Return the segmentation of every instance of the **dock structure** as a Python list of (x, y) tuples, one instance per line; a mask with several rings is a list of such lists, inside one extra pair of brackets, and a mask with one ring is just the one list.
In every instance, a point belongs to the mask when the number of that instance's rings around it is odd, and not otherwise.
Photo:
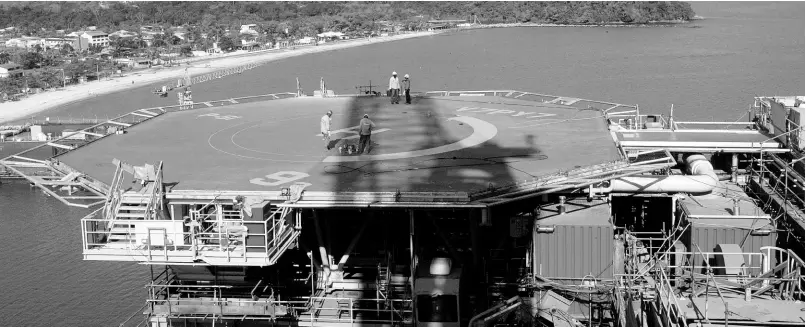
[[(95, 209), (80, 221), (84, 260), (139, 262), (153, 269), (144, 310), (131, 318), (150, 326), (184, 325), (393, 326), (461, 326), (499, 323), (678, 326), (766, 322), (785, 325), (796, 323), (796, 305), (803, 305), (804, 263), (787, 240), (798, 233), (797, 212), (802, 236), (802, 173), (795, 168), (803, 153), (782, 144), (762, 119), (746, 124), (680, 122), (661, 115), (642, 114), (638, 106), (512, 90), (422, 92), (415, 95), (413, 105), (393, 105), (377, 94), (302, 96), (299, 91), (194, 103), (182, 93), (177, 106), (141, 109), (76, 132), (87, 136), (80, 140), (60, 138), (39, 146), (53, 151), (26, 151), (0, 160), (2, 167), (68, 205)], [(365, 116), (374, 123), (369, 141), (361, 145), (363, 125)], [(321, 133), (319, 121), (331, 110), (329, 138)], [(759, 105), (759, 117), (773, 116)]]

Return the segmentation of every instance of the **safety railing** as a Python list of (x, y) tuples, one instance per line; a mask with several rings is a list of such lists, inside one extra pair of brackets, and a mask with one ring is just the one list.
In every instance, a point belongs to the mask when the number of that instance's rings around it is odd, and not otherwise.
[(250, 70), (263, 65), (266, 62), (255, 62), (239, 66), (220, 70), (209, 73), (204, 74), (191, 77), (191, 85), (193, 85), (210, 81), (220, 78), (235, 74), (240, 74), (248, 70)]
[(752, 163), (747, 169), (749, 173), (747, 187), (748, 191), (757, 194), (762, 202), (762, 210), (773, 210), (778, 211), (780, 215), (786, 215), (802, 226), (804, 223), (804, 198), (802, 190), (804, 186), (802, 173), (796, 171), (794, 167), (795, 162), (787, 163), (775, 154), (767, 154), (761, 153), (756, 157), (751, 158)]
[(152, 262), (193, 262), (198, 259), (211, 264), (273, 265), (279, 257), (292, 244), (293, 238), (300, 232), (284, 225), (284, 222), (275, 220), (253, 221), (234, 219), (223, 221), (204, 219), (186, 221), (176, 220), (116, 220), (115, 226), (127, 226), (111, 228), (107, 220), (90, 215), (81, 220), (84, 252), (86, 259)]
[(115, 219), (115, 213), (117, 212), (121, 199), (123, 191), (120, 187), (124, 179), (121, 161), (117, 161), (115, 174), (114, 174), (112, 182), (110, 186), (106, 205), (104, 207), (104, 217), (111, 222)]
[(686, 326), (686, 319), (683, 315), (674, 289), (668, 277), (665, 273), (661, 272), (655, 275), (658, 277), (655, 290), (656, 294), (656, 299), (658, 307), (662, 308), (662, 318), (666, 319), (667, 323), (664, 323), (665, 326)]
[[(806, 297), (806, 264), (803, 259), (790, 249), (785, 249), (769, 246), (761, 248), (761, 252), (768, 258), (767, 265), (769, 266), (771, 261), (779, 264), (775, 267), (771, 267), (761, 276), (749, 282), (750, 285), (761, 284), (763, 287), (755, 292), (761, 294), (772, 289), (777, 285), (782, 297), (788, 300), (794, 300), (803, 301)], [(781, 278), (764, 279), (768, 275), (771, 277), (777, 274)]]
[[(669, 238), (662, 232), (629, 232), (630, 235), (634, 236), (634, 240), (642, 244), (642, 248), (648, 251), (647, 255), (652, 256), (656, 253), (665, 250), (666, 246), (666, 242)], [(622, 228), (616, 228), (619, 229), (624, 229)]]
[[(699, 270), (712, 269), (719, 271), (724, 271), (728, 270), (739, 271), (740, 277), (750, 277), (754, 275), (759, 275), (770, 268), (765, 266), (765, 262), (769, 262), (769, 258), (764, 253), (742, 252), (673, 252), (669, 251), (661, 254), (660, 258), (666, 262), (670, 259), (670, 255), (674, 255), (689, 256), (691, 264), (685, 264), (679, 265), (669, 264), (665, 266), (669, 268), (693, 269), (695, 272)], [(694, 262), (701, 262), (701, 257), (707, 258), (713, 256), (741, 256), (744, 260), (745, 264), (738, 266), (722, 266), (706, 264), (694, 264)], [(731, 274), (715, 275), (717, 277), (727, 277), (736, 278)]]
[(326, 324), (331, 323), (398, 323), (406, 321), (412, 317), (411, 299), (352, 298), (348, 297), (314, 296), (296, 297), (289, 300), (278, 300), (274, 297), (261, 298), (250, 293), (251, 286), (240, 287), (231, 285), (186, 285), (166, 274), (158, 276), (152, 283), (147, 286), (149, 297), (146, 302), (153, 313), (174, 317), (193, 316), (211, 314), (215, 314), (224, 319), (242, 318), (246, 316), (274, 317), (279, 320), (287, 319)]
[(146, 220), (151, 220), (158, 219), (159, 214), (163, 209), (163, 187), (162, 172), (163, 164), (164, 163), (160, 162), (157, 167), (155, 176), (155, 180), (151, 182), (153, 183), (151, 193), (145, 210)]
[(637, 110), (637, 106), (614, 103), (610, 102), (593, 100), (578, 98), (544, 94), (514, 90), (469, 90), (467, 91), (428, 91), (419, 94), (427, 97), (430, 96), (497, 96), (537, 102), (570, 106), (581, 109), (591, 109), (600, 110), (606, 113), (613, 110)]

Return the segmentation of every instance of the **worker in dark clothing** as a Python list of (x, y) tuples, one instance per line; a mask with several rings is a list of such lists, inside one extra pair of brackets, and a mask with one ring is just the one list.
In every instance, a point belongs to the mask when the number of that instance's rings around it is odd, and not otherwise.
[(405, 94), (406, 104), (411, 104), (410, 89), (410, 83), (409, 75), (407, 74), (403, 76), (405, 77), (401, 83), (401, 88)]
[(359, 124), (359, 136), (360, 134), (358, 154), (363, 154), (365, 149), (369, 152), (370, 138), (372, 129), (375, 128), (375, 124), (369, 118), (366, 113), (361, 120)]

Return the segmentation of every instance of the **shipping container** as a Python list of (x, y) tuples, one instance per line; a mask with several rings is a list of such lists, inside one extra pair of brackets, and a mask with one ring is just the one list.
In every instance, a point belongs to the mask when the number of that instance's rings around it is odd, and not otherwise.
[[(773, 223), (763, 211), (751, 201), (744, 199), (737, 199), (727, 196), (713, 194), (705, 196), (691, 196), (679, 201), (680, 217), (683, 223), (691, 223), (679, 240), (686, 248), (686, 252), (698, 252), (712, 253), (705, 255), (709, 265), (716, 266), (715, 252), (720, 252), (719, 245), (737, 244), (743, 253), (759, 253), (762, 246), (776, 246), (777, 236), (777, 231)], [(757, 255), (744, 255), (744, 263), (748, 268), (761, 267), (761, 256)], [(706, 272), (705, 262), (699, 254), (688, 255), (694, 258), (694, 266), (704, 266), (694, 269), (701, 273)], [(732, 184), (725, 184), (725, 193), (734, 194), (739, 191), (739, 186)], [(749, 269), (749, 273), (756, 275), (761, 271), (757, 268)]]
[(801, 106), (790, 109), (789, 125), (788, 129), (791, 133), (789, 134), (790, 144), (792, 149), (804, 152), (804, 145), (806, 145), (806, 132), (799, 128), (806, 126), (806, 107), (805, 109), (801, 103)]
[(610, 218), (610, 205), (604, 201), (599, 200), (591, 202), (583, 199), (567, 201), (564, 214), (558, 204), (540, 206), (533, 233), (533, 272), (537, 275), (553, 279), (579, 279), (592, 276), (599, 280), (613, 278), (614, 238), (614, 228)]
[[(789, 111), (786, 106), (781, 103), (773, 101), (769, 101), (770, 109), (770, 122), (771, 124), (769, 132), (772, 136), (774, 136), (785, 134), (787, 131), (787, 121), (789, 117)], [(780, 142), (784, 143), (784, 146), (788, 146), (788, 138), (777, 138)]]
[[(729, 219), (719, 218), (717, 219), (689, 219), (691, 225), (688, 231), (681, 239), (690, 253), (700, 251), (705, 253), (722, 252), (718, 249), (718, 245), (735, 244), (745, 253), (759, 253), (762, 246), (775, 246), (777, 234), (769, 219)], [(754, 275), (760, 274), (761, 260), (760, 255), (744, 255), (744, 263), (748, 268), (748, 272)], [(704, 261), (701, 256), (694, 254), (694, 266), (705, 266)], [(714, 254), (703, 255), (708, 258), (708, 265), (717, 266), (717, 261)], [(706, 268), (699, 268), (694, 270), (702, 273), (706, 272)]]

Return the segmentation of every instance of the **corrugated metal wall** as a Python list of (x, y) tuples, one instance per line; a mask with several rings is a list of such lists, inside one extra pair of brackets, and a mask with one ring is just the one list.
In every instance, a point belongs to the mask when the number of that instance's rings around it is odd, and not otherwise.
[(598, 279), (605, 278), (609, 279), (613, 277), (613, 230), (612, 226), (556, 225), (553, 233), (534, 233), (534, 268), (536, 274), (546, 277), (582, 278), (587, 275), (592, 274)]
[[(787, 108), (781, 104), (777, 102), (770, 101), (770, 119), (773, 126), (773, 134), (778, 135), (783, 134), (787, 132), (786, 128), (787, 126), (786, 122), (789, 116)], [(780, 141), (784, 143), (784, 145), (788, 145), (787, 138), (779, 138), (779, 142)]]
[[(757, 236), (749, 235), (751, 230), (736, 228), (713, 226), (706, 226), (693, 224), (687, 241), (684, 240), (684, 244), (688, 247), (688, 252), (694, 252), (698, 249), (692, 245), (697, 244), (702, 252), (716, 252), (716, 248), (717, 244), (738, 244), (741, 248), (743, 252), (751, 252), (755, 253), (759, 252), (761, 247), (766, 246), (776, 246), (776, 233), (771, 233), (765, 236)], [(761, 265), (756, 256), (750, 263), (748, 258), (745, 258), (745, 263), (753, 267), (757, 267)], [(700, 256), (695, 256), (695, 265), (705, 265)], [(708, 257), (710, 265), (714, 265), (714, 260), (712, 255)], [(756, 275), (759, 271), (752, 271)]]

